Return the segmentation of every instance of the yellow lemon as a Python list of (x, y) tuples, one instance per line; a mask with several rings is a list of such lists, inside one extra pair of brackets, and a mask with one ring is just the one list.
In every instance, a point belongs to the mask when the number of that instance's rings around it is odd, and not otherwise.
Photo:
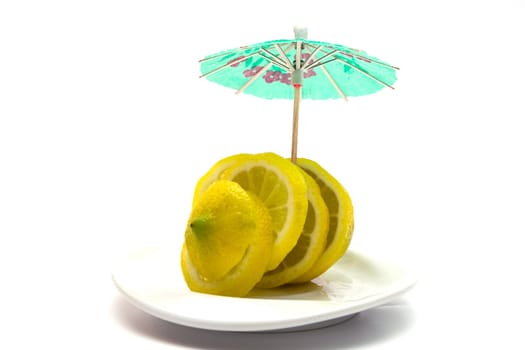
[(257, 286), (261, 288), (271, 288), (283, 285), (297, 278), (312, 268), (324, 249), (329, 225), (329, 214), (328, 209), (323, 199), (318, 185), (312, 178), (303, 171), (307, 186), (308, 209), (306, 218), (301, 235), (293, 249), (287, 255), (277, 268), (266, 272)]
[(191, 290), (198, 292), (231, 296), (245, 296), (261, 278), (265, 271), (268, 264), (273, 243), (273, 230), (272, 221), (268, 210), (258, 198), (244, 190), (239, 184), (231, 181), (220, 180), (213, 183), (201, 193), (200, 197), (194, 204), (187, 226), (184, 243), (181, 254), (181, 265), (185, 281)]
[(312, 268), (294, 280), (294, 282), (306, 282), (322, 274), (327, 270), (342, 257), (348, 248), (352, 237), (354, 226), (353, 206), (349, 195), (345, 188), (329, 173), (314, 161), (308, 159), (298, 158), (296, 164), (310, 175), (319, 186), (324, 201), (328, 208), (330, 220), (328, 232), (325, 245), (322, 254), (314, 264)]

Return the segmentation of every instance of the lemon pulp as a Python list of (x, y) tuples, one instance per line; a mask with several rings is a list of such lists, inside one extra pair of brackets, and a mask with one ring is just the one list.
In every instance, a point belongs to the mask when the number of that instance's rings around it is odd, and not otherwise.
[(272, 219), (274, 240), (274, 244), (271, 253), (271, 258), (267, 268), (271, 270), (275, 269), (296, 244), (301, 234), (307, 215), (308, 205), (306, 181), (299, 168), (288, 160), (273, 153), (261, 153), (244, 158), (242, 162), (236, 163), (221, 173), (220, 178), (237, 182), (246, 190), (255, 194), (264, 204), (268, 210)]
[(298, 158), (296, 164), (309, 174), (316, 182), (319, 186), (323, 199), (327, 206), (329, 213), (329, 227), (325, 244), (322, 254), (314, 264), (312, 268), (294, 280), (294, 282), (304, 282), (309, 281), (325, 272), (342, 257), (348, 248), (352, 237), (354, 226), (353, 207), (351, 199), (347, 191), (339, 182), (339, 181), (317, 163), (311, 160), (303, 158)]
[(318, 185), (306, 172), (302, 172), (307, 184), (307, 189), (308, 207), (306, 219), (302, 229), (302, 233), (294, 247), (286, 256), (277, 268), (266, 272), (257, 286), (261, 288), (271, 288), (283, 285), (292, 281), (300, 276), (310, 269), (323, 251), (328, 231), (329, 219), (328, 209), (323, 199)]

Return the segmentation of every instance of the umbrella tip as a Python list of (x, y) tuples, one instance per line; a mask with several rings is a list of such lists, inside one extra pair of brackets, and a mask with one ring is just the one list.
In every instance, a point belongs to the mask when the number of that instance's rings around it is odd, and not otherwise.
[(293, 29), (294, 29), (295, 39), (305, 39), (306, 41), (307, 37), (308, 31), (306, 26), (302, 25), (295, 25)]

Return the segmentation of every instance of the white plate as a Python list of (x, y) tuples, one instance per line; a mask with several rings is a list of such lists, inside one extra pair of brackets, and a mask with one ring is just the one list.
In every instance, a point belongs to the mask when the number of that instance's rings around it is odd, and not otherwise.
[(162, 319), (181, 325), (210, 330), (251, 332), (260, 331), (286, 331), (316, 328), (342, 321), (361, 311), (383, 304), (407, 291), (415, 284), (415, 276), (406, 269), (395, 264), (383, 262), (349, 250), (343, 258), (324, 274), (310, 283), (267, 290), (255, 290), (247, 297), (241, 298), (225, 297), (192, 292), (187, 287), (180, 271), (179, 253), (175, 246), (167, 246), (144, 249), (128, 256), (113, 272), (113, 282), (129, 302), (145, 312)]

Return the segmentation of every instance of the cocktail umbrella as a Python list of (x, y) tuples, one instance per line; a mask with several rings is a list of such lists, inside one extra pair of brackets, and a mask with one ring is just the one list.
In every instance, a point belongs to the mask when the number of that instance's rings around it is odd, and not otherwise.
[(200, 61), (202, 76), (211, 81), (236, 90), (238, 94), (245, 93), (268, 99), (294, 99), (293, 114), (291, 160), (295, 163), (297, 156), (297, 146), (299, 107), (301, 99), (325, 100), (342, 98), (346, 100), (350, 96), (361, 96), (375, 93), (385, 87), (393, 89), (393, 84), (396, 80), (396, 72), (398, 68), (367, 54), (363, 51), (340, 45), (317, 41), (307, 40), (307, 29), (303, 27), (294, 27), (295, 40), (274, 40), (232, 49), (209, 55)]

